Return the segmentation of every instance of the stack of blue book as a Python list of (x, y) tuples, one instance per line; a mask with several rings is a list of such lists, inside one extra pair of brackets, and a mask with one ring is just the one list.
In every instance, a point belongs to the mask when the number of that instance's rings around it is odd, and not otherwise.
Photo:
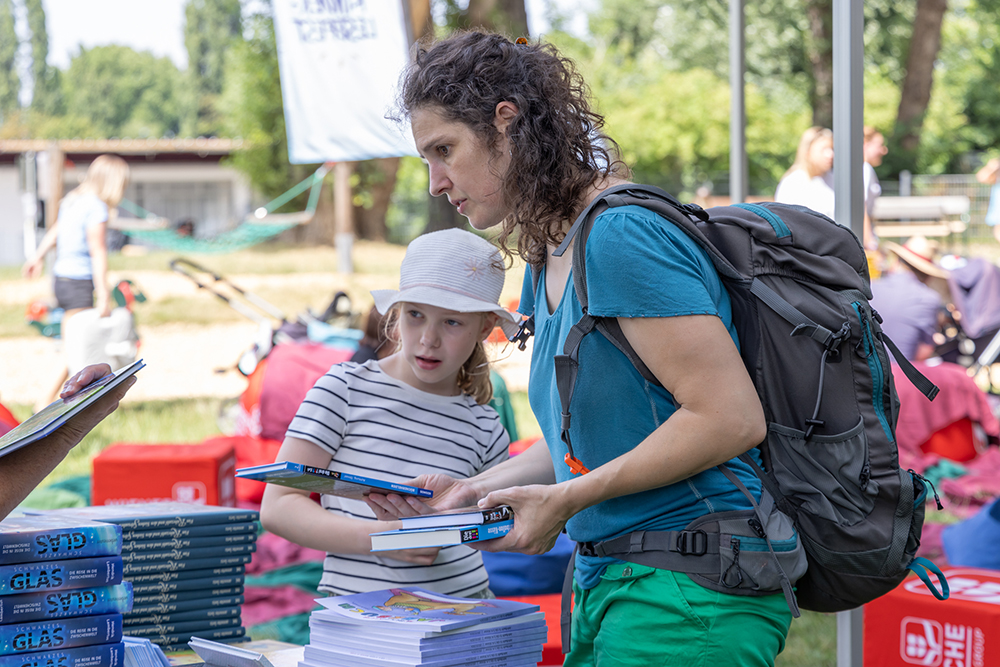
[(324, 608), (313, 612), (310, 617), (310, 638), (298, 667), (534, 667), (541, 658), (547, 632), (544, 616), (537, 605), (508, 600), (459, 598), (443, 595), (415, 587), (404, 587), (318, 600)]
[(188, 649), (187, 642), (193, 637), (223, 641), (242, 641), (246, 632), (241, 619), (245, 568), (256, 548), (258, 511), (171, 502), (162, 502), (53, 510), (46, 513), (112, 523), (122, 531), (122, 554), (124, 579), (132, 585), (134, 605), (124, 618), (124, 633), (129, 636), (146, 638), (166, 651)]
[(21, 667), (25, 665), (49, 665), (61, 667), (91, 667), (95, 665), (121, 665), (124, 657), (123, 614), (132, 608), (132, 586), (123, 580), (122, 529), (109, 524), (53, 516), (35, 517), (10, 517), (0, 522), (0, 667)]

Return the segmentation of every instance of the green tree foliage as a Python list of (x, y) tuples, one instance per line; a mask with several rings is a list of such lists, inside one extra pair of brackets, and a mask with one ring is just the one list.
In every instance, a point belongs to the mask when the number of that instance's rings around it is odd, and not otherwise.
[(217, 107), (218, 99), (223, 89), (226, 53), (241, 41), (242, 27), (241, 8), (239, 0), (188, 0), (185, 9), (184, 40), (188, 55), (188, 109), (184, 124), (185, 134), (214, 135), (221, 131), (222, 123)]
[(182, 75), (168, 57), (158, 58), (147, 52), (137, 52), (125, 46), (110, 45), (83, 49), (72, 60), (63, 80), (63, 93), (67, 115), (85, 119), (99, 132), (108, 137), (154, 137), (174, 135), (179, 131), (181, 108), (178, 98)]
[(30, 34), (31, 56), (32, 60), (31, 69), (33, 83), (31, 108), (46, 114), (60, 113), (61, 108), (59, 71), (48, 64), (48, 38), (45, 13), (41, 0), (24, 0)]
[(0, 0), (0, 120), (6, 121), (9, 115), (19, 107), (18, 97), (20, 88), (20, 83), (16, 68), (16, 57), (18, 46), (18, 41), (15, 29), (12, 0)]

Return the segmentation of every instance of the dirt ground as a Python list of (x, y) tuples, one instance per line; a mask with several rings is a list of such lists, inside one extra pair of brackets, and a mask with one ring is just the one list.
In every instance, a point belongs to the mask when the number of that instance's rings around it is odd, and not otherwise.
[[(125, 399), (131, 401), (138, 401), (195, 397), (231, 397), (239, 395), (246, 388), (246, 379), (236, 369), (220, 373), (216, 369), (234, 367), (241, 354), (251, 347), (258, 326), (250, 321), (202, 326), (179, 324), (144, 326), (139, 318), (140, 354), (147, 366), (139, 374), (139, 381)], [(33, 404), (51, 388), (63, 365), (62, 350), (59, 340), (47, 339), (25, 326), (25, 337), (0, 338), (0, 399), (8, 403)], [(129, 272), (151, 300), (194, 294), (198, 290), (191, 282), (176, 273), (152, 272)], [(491, 351), (498, 361), (495, 367), (502, 375), (511, 391), (526, 390), (530, 349), (522, 352), (508, 345)], [(48, 298), (51, 288), (49, 282), (13, 280), (0, 283), (0, 303), (23, 304), (37, 298)], [(273, 276), (238, 276), (233, 280), (250, 291), (265, 283), (270, 285), (293, 280), (300, 284), (310, 279), (309, 275), (277, 275)]]

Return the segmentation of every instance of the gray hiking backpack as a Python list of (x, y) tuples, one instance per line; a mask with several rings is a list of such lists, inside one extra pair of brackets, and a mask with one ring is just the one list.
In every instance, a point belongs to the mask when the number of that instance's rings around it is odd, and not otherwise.
[[(575, 292), (585, 314), (567, 336), (563, 354), (555, 358), (567, 463), (576, 464), (569, 435), (570, 410), (578, 365), (580, 340), (596, 329), (625, 354), (647, 382), (661, 386), (632, 348), (614, 318), (593, 317), (588, 312), (585, 246), (595, 217), (608, 208), (635, 204), (650, 210), (681, 229), (707, 251), (731, 297), (741, 355), (760, 398), (769, 430), (759, 447), (763, 470), (746, 453), (741, 457), (761, 478), (764, 491), (759, 505), (727, 467), (719, 467), (750, 498), (755, 510), (743, 514), (731, 512), (708, 514), (680, 531), (634, 533), (601, 543), (580, 545), (581, 552), (685, 572), (704, 586), (737, 594), (758, 595), (784, 590), (794, 615), (800, 607), (829, 613), (857, 607), (895, 588), (912, 569), (941, 600), (948, 595), (947, 583), (933, 563), (917, 557), (927, 490), (921, 475), (900, 469), (895, 437), (898, 403), (885, 342), (909, 379), (931, 400), (938, 389), (916, 370), (881, 331), (879, 315), (868, 305), (871, 295), (865, 251), (852, 231), (805, 207), (772, 203), (735, 205), (708, 209), (682, 203), (658, 188), (630, 184), (607, 189), (578, 217), (555, 255), (563, 254), (575, 236), (573, 271)], [(796, 543), (796, 533), (808, 559), (808, 568), (781, 545)], [(533, 330), (533, 316), (522, 325), (521, 344)], [(931, 584), (928, 569), (939, 577), (941, 593)], [(537, 289), (538, 270), (531, 271)]]

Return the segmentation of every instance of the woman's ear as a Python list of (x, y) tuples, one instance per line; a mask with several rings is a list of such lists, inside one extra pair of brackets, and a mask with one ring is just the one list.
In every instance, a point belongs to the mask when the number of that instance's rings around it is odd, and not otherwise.
[(501, 135), (505, 135), (507, 128), (514, 118), (518, 115), (519, 111), (516, 105), (509, 101), (502, 101), (497, 104), (495, 111), (494, 125)]
[(499, 319), (499, 316), (495, 313), (484, 313), (482, 328), (480, 334), (480, 340), (485, 340), (496, 326)]

